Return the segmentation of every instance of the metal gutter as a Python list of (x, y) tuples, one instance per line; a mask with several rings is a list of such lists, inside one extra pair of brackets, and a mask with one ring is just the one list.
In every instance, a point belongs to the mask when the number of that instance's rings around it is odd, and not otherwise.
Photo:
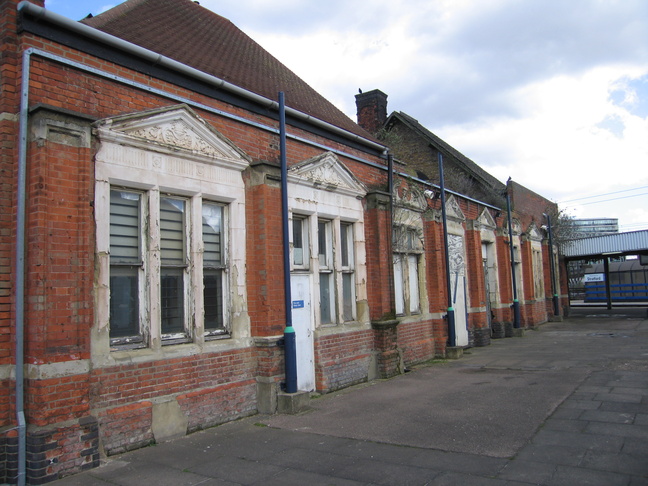
[[(16, 351), (15, 376), (16, 390), (15, 404), (18, 427), (18, 466), (17, 485), (24, 486), (26, 478), (26, 422), (24, 406), (24, 328), (26, 232), (26, 186), (30, 64), (31, 56), (35, 55), (139, 89), (171, 99), (268, 131), (279, 134), (281, 130), (249, 120), (185, 98), (94, 68), (36, 48), (30, 48), (23, 51), (22, 63), (19, 128), (17, 192), (15, 284), (16, 292), (16, 329), (15, 333)], [(282, 112), (280, 104), (166, 57), (69, 19), (23, 0), (16, 9), (34, 16), (134, 55), (236, 94), (261, 105)], [(387, 151), (386, 147), (294, 109), (285, 108), (285, 113), (383, 153)], [(295, 135), (287, 135), (289, 138), (321, 148), (382, 170), (388, 170), (385, 166)], [(498, 208), (451, 191), (446, 191), (465, 199), (493, 209)], [(430, 187), (439, 187), (428, 182), (400, 173), (400, 175)]]
[[(230, 92), (269, 108), (279, 111), (279, 102), (268, 99), (208, 74), (164, 56), (60, 15), (26, 1), (18, 3), (18, 11), (27, 13), (55, 24), (71, 31), (137, 56), (150, 62), (163, 66)], [(279, 130), (208, 106), (179, 96), (173, 95), (127, 79), (80, 64), (44, 51), (38, 51), (39, 55), (129, 85), (226, 117), (278, 134)], [(388, 148), (328, 123), (294, 109), (285, 107), (286, 114), (304, 121), (386, 154)], [(324, 149), (381, 170), (387, 170), (386, 166), (373, 162), (298, 136), (287, 134), (288, 138), (320, 148)], [(496, 210), (502, 209), (446, 188), (446, 193), (452, 194), (468, 201)], [(439, 186), (404, 173), (396, 173), (401, 176), (433, 188), (440, 189)]]
[[(28, 13), (37, 18), (51, 23), (75, 33), (141, 58), (149, 62), (186, 75), (205, 83), (230, 92), (272, 110), (279, 111), (279, 106), (278, 102), (264, 97), (172, 59), (81, 23), (72, 20), (26, 1), (18, 3), (17, 11)], [(366, 146), (374, 150), (384, 152), (386, 147), (334, 125), (292, 108), (285, 107), (286, 114)]]

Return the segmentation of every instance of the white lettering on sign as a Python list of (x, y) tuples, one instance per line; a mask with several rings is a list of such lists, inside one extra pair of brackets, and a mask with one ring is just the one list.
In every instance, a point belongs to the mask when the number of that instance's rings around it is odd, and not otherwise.
[(605, 276), (602, 272), (597, 274), (588, 274), (584, 275), (584, 281), (585, 283), (594, 282), (604, 282), (605, 280)]

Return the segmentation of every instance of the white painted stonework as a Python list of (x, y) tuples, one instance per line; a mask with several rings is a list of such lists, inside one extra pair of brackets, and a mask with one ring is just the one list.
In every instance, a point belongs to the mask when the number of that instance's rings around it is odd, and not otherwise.
[[(245, 189), (241, 173), (249, 164), (249, 158), (186, 105), (171, 107), (101, 120), (95, 124), (94, 133), (100, 143), (95, 158), (95, 215), (97, 230), (96, 246), (98, 275), (95, 284), (96, 315), (92, 341), (92, 358), (95, 366), (112, 365), (116, 360), (145, 361), (169, 355), (191, 354), (210, 347), (222, 349), (243, 347), (250, 345), (250, 332), (245, 274), (246, 249), (245, 206)], [(150, 332), (151, 341), (146, 349), (111, 352), (108, 332), (109, 314), (110, 190), (112, 186), (145, 191), (149, 201), (150, 221), (157, 221), (155, 210), (161, 194), (173, 194), (187, 199), (188, 210), (197, 216), (202, 199), (225, 204), (227, 208), (227, 240), (224, 245), (228, 261), (228, 276), (224, 292), (231, 297), (227, 304), (231, 326), (231, 339), (206, 342), (203, 338), (202, 313), (193, 310), (202, 308), (202, 293), (192, 290), (190, 313), (195, 313), (191, 343), (161, 347), (155, 298), (140, 297), (150, 307), (144, 310), (148, 316), (142, 324), (144, 332)], [(202, 247), (197, 242), (200, 238), (191, 238), (192, 246), (187, 249), (191, 264), (189, 269), (192, 283), (199, 280), (197, 272), (202, 270)], [(151, 248), (149, 261), (145, 261), (155, 286), (156, 257), (159, 260), (159, 249)], [(193, 217), (188, 231), (197, 235), (201, 230), (200, 217)], [(148, 228), (152, 241), (159, 232), (157, 228)], [(152, 288), (145, 290), (153, 295), (159, 290)]]

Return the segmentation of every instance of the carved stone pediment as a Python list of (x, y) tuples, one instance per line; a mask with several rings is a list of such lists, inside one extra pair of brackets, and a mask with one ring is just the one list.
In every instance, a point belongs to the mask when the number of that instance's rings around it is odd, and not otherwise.
[(478, 222), (481, 228), (495, 230), (497, 225), (495, 220), (487, 209), (484, 209), (478, 218)]
[(422, 192), (413, 190), (407, 186), (402, 187), (395, 187), (393, 195), (394, 201), (394, 205), (401, 207), (410, 209), (421, 212), (425, 211), (428, 207), (428, 201)]
[(541, 241), (544, 239), (544, 235), (543, 235), (541, 230), (539, 229), (535, 223), (531, 223), (526, 232), (526, 236), (528, 240), (535, 241)]
[(459, 222), (462, 222), (466, 220), (466, 218), (464, 214), (460, 208), (459, 204), (453, 194), (446, 201), (446, 215), (448, 219)]
[(237, 167), (242, 170), (249, 165), (247, 156), (231, 142), (200, 117), (188, 105), (178, 105), (170, 107), (137, 113), (101, 120), (95, 124), (95, 131), (102, 142), (111, 142), (146, 150), (170, 154), (176, 156), (205, 161)]
[[(513, 231), (512, 231), (514, 235), (520, 235), (522, 226), (519, 220), (514, 218), (512, 218), (512, 227)], [(508, 235), (509, 234), (508, 221), (506, 224), (506, 234)]]
[(309, 186), (328, 191), (341, 193), (358, 197), (364, 197), (367, 191), (364, 185), (359, 181), (355, 177), (341, 162), (335, 154), (328, 152), (299, 163), (290, 168), (288, 176), (290, 182)]

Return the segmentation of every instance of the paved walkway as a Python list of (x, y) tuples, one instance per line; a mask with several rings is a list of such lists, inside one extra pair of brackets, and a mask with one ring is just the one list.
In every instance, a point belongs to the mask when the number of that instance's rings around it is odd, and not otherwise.
[(459, 360), (428, 364), (396, 378), (364, 384), (311, 400), (313, 411), (296, 416), (254, 416), (158, 445), (107, 459), (105, 466), (52, 483), (56, 486), (225, 485), (499, 485), (648, 486), (648, 321), (645, 309), (600, 310), (577, 309), (565, 322), (546, 324), (519, 337), (496, 340), (488, 347), (471, 349)]

